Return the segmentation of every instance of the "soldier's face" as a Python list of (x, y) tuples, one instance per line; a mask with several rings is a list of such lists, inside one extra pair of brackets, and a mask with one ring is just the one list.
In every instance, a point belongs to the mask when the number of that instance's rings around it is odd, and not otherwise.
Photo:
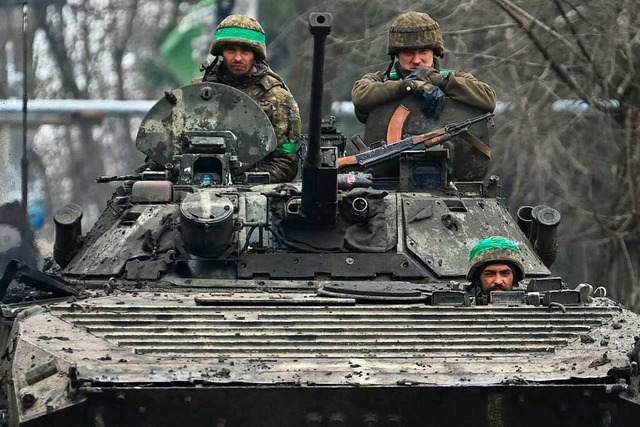
[(514, 275), (511, 267), (506, 264), (490, 264), (484, 268), (480, 274), (480, 282), (482, 290), (485, 294), (487, 294), (492, 291), (510, 291), (513, 287)]
[(399, 64), (403, 69), (413, 71), (420, 67), (433, 67), (434, 59), (433, 49), (406, 49), (400, 51), (398, 54), (398, 60)]
[(252, 68), (255, 62), (255, 55), (252, 49), (239, 45), (230, 46), (222, 50), (223, 59), (231, 73), (237, 76), (248, 74)]

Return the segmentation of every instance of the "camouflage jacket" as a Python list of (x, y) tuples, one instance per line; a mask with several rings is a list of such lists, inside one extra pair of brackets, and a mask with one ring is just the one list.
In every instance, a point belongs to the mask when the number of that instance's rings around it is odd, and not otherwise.
[(296, 177), (298, 169), (298, 141), (301, 130), (301, 122), (298, 105), (281, 77), (274, 73), (265, 62), (257, 62), (252, 73), (247, 76), (238, 77), (229, 72), (223, 62), (216, 65), (211, 72), (206, 74), (206, 81), (211, 81), (229, 85), (244, 92), (258, 103), (266, 114), (274, 127), (278, 147), (255, 166), (253, 170), (270, 172), (271, 182), (286, 182), (291, 181)]
[[(403, 80), (402, 76), (409, 73), (396, 67), (396, 71), (391, 73), (392, 78), (387, 78), (382, 72), (368, 73), (355, 83), (351, 93), (356, 116), (360, 122), (365, 123), (370, 112), (376, 107), (387, 102), (405, 97), (413, 91), (414, 87)], [(430, 77), (430, 83), (440, 88), (448, 97), (457, 101), (477, 108), (483, 112), (494, 112), (497, 100), (496, 93), (492, 87), (476, 79), (472, 74), (461, 71), (440, 70)]]

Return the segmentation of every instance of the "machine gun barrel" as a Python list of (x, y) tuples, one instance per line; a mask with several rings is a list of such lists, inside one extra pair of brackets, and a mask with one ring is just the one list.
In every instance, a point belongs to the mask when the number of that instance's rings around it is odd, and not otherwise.
[(490, 120), (494, 117), (494, 113), (486, 113), (457, 123), (453, 123), (423, 134), (411, 136), (395, 143), (390, 144), (368, 151), (354, 155), (340, 158), (337, 160), (338, 168), (353, 167), (353, 166), (368, 167), (399, 155), (400, 153), (418, 145), (424, 143), (426, 148), (436, 146), (468, 131), (469, 127), (476, 123)]
[(103, 176), (99, 176), (95, 178), (95, 182), (98, 183), (103, 183), (115, 181), (139, 180), (143, 179), (141, 174), (131, 174), (129, 175), (125, 175)]

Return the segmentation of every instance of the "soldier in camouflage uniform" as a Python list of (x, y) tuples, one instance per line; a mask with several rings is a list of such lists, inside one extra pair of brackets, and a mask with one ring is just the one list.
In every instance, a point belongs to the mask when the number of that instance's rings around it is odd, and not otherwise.
[(502, 237), (491, 237), (480, 241), (471, 249), (469, 257), (469, 267), (467, 275), (467, 280), (473, 285), (470, 287), (477, 287), (481, 289), (482, 293), (487, 294), (492, 291), (505, 291), (512, 290), (517, 283), (524, 278), (524, 265), (520, 250), (516, 244), (510, 239)]
[(471, 74), (458, 70), (446, 70), (440, 68), (439, 59), (444, 57), (444, 46), (441, 32), (438, 23), (425, 13), (407, 12), (397, 17), (392, 24), (389, 33), (387, 53), (392, 57), (387, 72), (368, 73), (355, 83), (351, 93), (356, 115), (361, 122), (365, 124), (369, 113), (379, 105), (413, 94), (423, 98), (424, 111), (427, 116), (438, 118), (443, 109), (447, 97), (457, 101), (477, 108), (483, 112), (492, 112), (496, 105), (496, 93), (489, 85), (478, 80)]
[(290, 182), (296, 177), (298, 168), (298, 141), (301, 129), (301, 122), (298, 105), (281, 77), (271, 70), (265, 61), (267, 56), (264, 29), (255, 19), (241, 15), (230, 15), (217, 26), (211, 48), (211, 54), (217, 57), (222, 55), (222, 62), (215, 61), (207, 67), (201, 80), (226, 84), (244, 92), (258, 103), (267, 115), (274, 128), (278, 145), (276, 149), (255, 166), (254, 170), (269, 172), (271, 182)]

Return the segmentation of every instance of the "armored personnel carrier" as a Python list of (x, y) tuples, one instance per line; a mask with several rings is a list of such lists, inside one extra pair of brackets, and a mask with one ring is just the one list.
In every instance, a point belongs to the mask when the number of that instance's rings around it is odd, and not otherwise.
[[(320, 119), (324, 41), (331, 28), (331, 15), (319, 13), (309, 17), (314, 42), (313, 103), (301, 181), (276, 185), (250, 167), (276, 146), (273, 129), (259, 106), (236, 89), (211, 83), (192, 84), (167, 93), (150, 111), (138, 132), (137, 147), (162, 168), (120, 177), (102, 177), (100, 181), (123, 180), (94, 226), (85, 235), (81, 229), (82, 208), (72, 203), (56, 212), (55, 263), (39, 272), (14, 259), (0, 278), (2, 392), (7, 401), (1, 422), (10, 426), (347, 426), (502, 425), (637, 426), (639, 407), (640, 318), (589, 285), (572, 286), (551, 275), (559, 213), (548, 207), (522, 208), (515, 220), (503, 205), (498, 178), (465, 180), (456, 175), (469, 173), (441, 141), (457, 146), (456, 132), (471, 132), (488, 145), (487, 115), (459, 120), (421, 135), (409, 137), (344, 157), (341, 136)], [(481, 295), (466, 286), (468, 250), (481, 239), (495, 234), (513, 239), (521, 249), (527, 277), (512, 291)], [(397, 161), (397, 176), (381, 179), (355, 170)], [(30, 288), (29, 300), (7, 301), (8, 289), (17, 285)]]

